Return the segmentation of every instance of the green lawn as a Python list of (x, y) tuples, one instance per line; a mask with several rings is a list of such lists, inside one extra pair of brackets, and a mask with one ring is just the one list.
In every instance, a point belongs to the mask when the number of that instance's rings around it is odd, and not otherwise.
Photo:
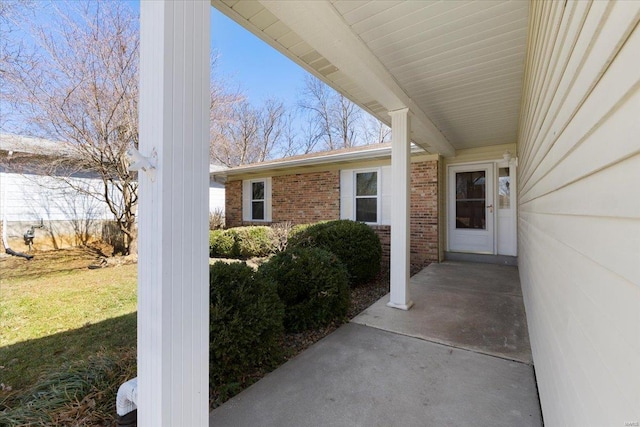
[[(0, 383), (4, 384), (0, 392), (0, 411), (4, 407), (11, 407), (41, 379), (70, 364), (83, 363), (97, 355), (135, 354), (136, 340), (136, 301), (137, 265), (125, 265), (94, 270), (80, 268), (38, 272), (33, 270), (21, 275), (0, 275)], [(0, 263), (0, 274), (10, 266), (5, 258)], [(15, 258), (9, 261), (15, 263)]]

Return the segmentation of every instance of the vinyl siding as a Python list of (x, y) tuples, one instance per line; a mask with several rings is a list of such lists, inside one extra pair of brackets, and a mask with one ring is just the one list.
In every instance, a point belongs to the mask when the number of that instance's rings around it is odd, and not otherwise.
[(218, 211), (224, 213), (225, 209), (225, 186), (211, 179), (209, 187), (209, 211), (212, 213)]
[[(46, 221), (65, 221), (82, 218), (105, 219), (111, 219), (112, 215), (106, 204), (94, 198), (75, 191), (57, 179), (38, 175), (24, 175), (12, 173), (0, 172), (0, 219), (4, 218), (9, 222), (30, 221), (35, 223), (42, 219)], [(102, 181), (98, 179), (88, 178), (72, 178), (73, 184), (79, 187), (101, 189)]]
[(640, 141), (640, 29), (640, 2), (536, 1), (531, 6), (529, 47), (527, 57), (518, 145), (519, 265), (542, 409), (546, 426), (584, 425), (589, 426), (621, 425), (640, 421), (640, 246)]

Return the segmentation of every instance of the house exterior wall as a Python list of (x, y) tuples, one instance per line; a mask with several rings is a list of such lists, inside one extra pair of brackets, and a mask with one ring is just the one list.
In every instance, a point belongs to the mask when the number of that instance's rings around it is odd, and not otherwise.
[(524, 87), (518, 146), (519, 232), (519, 266), (536, 374), (545, 424), (550, 427), (573, 425), (636, 425), (640, 420), (640, 239), (640, 199), (638, 189), (640, 178), (640, 115), (640, 28), (640, 2), (537, 1), (532, 3), (529, 47)]
[[(294, 224), (312, 223), (317, 221), (340, 219), (341, 214), (340, 173), (339, 169), (324, 171), (316, 171), (309, 173), (295, 173), (272, 176), (272, 223), (290, 221)], [(431, 262), (439, 262), (438, 194), (438, 160), (421, 160), (411, 163), (411, 271), (415, 273)], [(226, 227), (233, 227), (247, 225), (264, 225), (270, 223), (243, 221), (242, 214), (243, 197), (242, 180), (229, 180), (226, 185)], [(383, 264), (389, 266), (389, 250), (391, 226), (384, 224), (371, 225), (380, 238), (383, 248)], [(360, 169), (372, 166), (372, 164), (348, 165), (348, 169)], [(377, 162), (375, 166), (385, 167)]]
[(225, 225), (230, 228), (240, 226), (242, 225), (242, 183), (241, 179), (236, 181), (228, 181), (225, 185)]
[(438, 240), (438, 160), (411, 164), (410, 201), (410, 261), (412, 274), (432, 262), (438, 262), (439, 247)]
[(272, 184), (272, 208), (273, 222), (290, 221), (294, 224), (301, 224), (317, 222), (322, 220), (339, 218), (340, 212), (340, 181), (339, 170), (301, 174), (285, 175), (273, 177)]

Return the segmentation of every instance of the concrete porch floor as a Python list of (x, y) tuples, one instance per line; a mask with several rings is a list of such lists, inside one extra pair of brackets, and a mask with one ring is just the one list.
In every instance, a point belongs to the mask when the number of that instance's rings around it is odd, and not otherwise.
[(444, 263), (433, 264), (411, 279), (411, 293), (415, 306), (407, 312), (385, 307), (388, 297), (384, 297), (347, 324), (314, 345), (211, 413), (209, 426), (438, 426), (461, 425), (490, 426), (541, 426), (542, 422), (533, 370), (517, 268), (485, 264)]

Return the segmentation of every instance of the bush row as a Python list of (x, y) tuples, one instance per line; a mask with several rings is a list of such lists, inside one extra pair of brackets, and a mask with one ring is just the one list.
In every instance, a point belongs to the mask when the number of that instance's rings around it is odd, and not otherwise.
[(275, 234), (271, 228), (266, 226), (252, 226), (248, 227), (238, 227), (225, 230), (214, 230), (209, 232), (209, 247), (210, 257), (238, 258), (264, 257), (276, 252), (276, 247)]
[(210, 257), (237, 258), (264, 257), (281, 251), (286, 248), (315, 247), (324, 249), (334, 254), (346, 265), (350, 283), (353, 287), (369, 281), (379, 273), (382, 253), (380, 241), (376, 233), (367, 224), (346, 220), (337, 220), (308, 224), (298, 225), (291, 228), (258, 226), (240, 227), (223, 230), (210, 231)]

